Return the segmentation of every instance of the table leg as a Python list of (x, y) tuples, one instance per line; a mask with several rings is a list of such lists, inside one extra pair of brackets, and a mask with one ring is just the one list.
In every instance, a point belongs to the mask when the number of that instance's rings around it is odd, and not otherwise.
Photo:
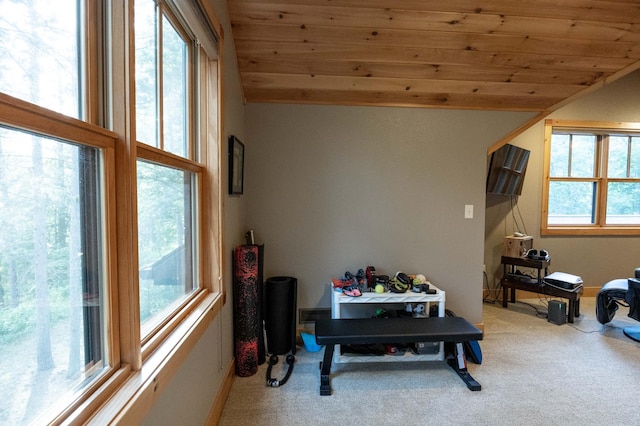
[(576, 307), (575, 306), (576, 301), (575, 300), (569, 299), (568, 308), (569, 312), (568, 313), (568, 323), (573, 323), (574, 321), (574, 316)]
[(503, 291), (502, 304), (503, 308), (507, 308), (508, 304), (508, 289), (507, 287), (503, 285)]
[(516, 301), (516, 290), (515, 288), (511, 288), (511, 303), (515, 303)]
[(580, 300), (578, 297), (575, 302), (575, 317), (579, 317), (580, 315)]

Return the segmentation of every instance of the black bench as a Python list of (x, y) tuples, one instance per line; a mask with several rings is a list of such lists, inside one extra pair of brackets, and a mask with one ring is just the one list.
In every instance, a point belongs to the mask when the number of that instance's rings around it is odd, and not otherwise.
[[(324, 356), (321, 364), (320, 387), (320, 395), (331, 395), (330, 372), (335, 344), (369, 344), (390, 343), (407, 344), (419, 342), (448, 342), (459, 343), (478, 340), (482, 340), (482, 332), (470, 322), (461, 317), (442, 317), (410, 318), (401, 317), (397, 318), (332, 319), (321, 319), (316, 321), (315, 334), (317, 343), (325, 346)], [(465, 368), (461, 368), (456, 358), (448, 358), (447, 362), (465, 382), (470, 390), (478, 392), (481, 388), (479, 383), (472, 378)]]

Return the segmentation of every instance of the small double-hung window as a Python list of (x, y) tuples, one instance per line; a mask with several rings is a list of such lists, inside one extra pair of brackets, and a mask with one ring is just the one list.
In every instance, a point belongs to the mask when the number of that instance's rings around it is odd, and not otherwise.
[(543, 194), (542, 234), (640, 234), (640, 123), (602, 123), (547, 120), (545, 124), (545, 162)]

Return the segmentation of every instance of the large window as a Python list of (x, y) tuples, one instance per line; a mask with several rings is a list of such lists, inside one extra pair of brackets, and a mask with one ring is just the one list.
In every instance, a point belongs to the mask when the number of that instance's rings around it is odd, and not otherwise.
[(136, 55), (136, 138), (139, 147), (137, 164), (138, 244), (140, 271), (139, 289), (140, 297), (140, 319), (143, 326), (141, 336), (144, 340), (199, 287), (197, 258), (198, 187), (202, 166), (194, 161), (199, 155), (198, 133), (192, 131), (199, 121), (200, 111), (193, 100), (198, 98), (196, 91), (200, 56), (194, 39), (177, 18), (177, 10), (166, 3), (149, 0), (135, 0)]
[(197, 0), (134, 0), (129, 8), (110, 0), (0, 0), (0, 267), (0, 424), (83, 423), (100, 408), (96, 423), (110, 423), (112, 414), (138, 410), (132, 417), (141, 418), (158, 388), (144, 385), (160, 374), (167, 379), (179, 368), (179, 362), (168, 362), (170, 357), (183, 359), (194, 338), (202, 334), (224, 299), (220, 292), (219, 137), (218, 61), (215, 20)]
[(545, 178), (542, 229), (543, 233), (616, 234), (636, 233), (640, 231), (640, 128), (632, 124), (608, 123), (583, 123), (546, 120)]

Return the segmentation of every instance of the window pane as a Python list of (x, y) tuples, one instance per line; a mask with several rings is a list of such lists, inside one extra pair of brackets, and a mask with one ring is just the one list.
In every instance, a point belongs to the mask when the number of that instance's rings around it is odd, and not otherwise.
[(591, 182), (562, 182), (552, 181), (549, 185), (549, 201), (548, 224), (553, 225), (576, 224), (592, 224), (595, 220), (595, 204), (594, 206), (596, 184)]
[(631, 155), (630, 176), (632, 178), (640, 178), (640, 137), (635, 136), (631, 138)]
[(194, 177), (193, 173), (139, 160), (137, 164), (138, 182), (138, 228), (139, 238), (138, 242), (140, 269), (140, 314), (142, 323), (156, 320), (165, 315), (174, 303), (181, 300), (195, 289), (194, 274), (192, 202), (194, 190)]
[(570, 135), (566, 134), (553, 134), (552, 136), (550, 162), (550, 175), (553, 177), (569, 177), (569, 169)]
[(607, 203), (607, 211), (606, 224), (640, 224), (640, 183), (636, 182), (617, 182), (608, 184)]
[(186, 141), (187, 135), (186, 119), (187, 115), (187, 45), (167, 19), (163, 16), (163, 44), (162, 48), (163, 64), (163, 101), (164, 149), (182, 157), (187, 157)]
[(79, 108), (79, 88), (80, 74), (78, 70), (80, 47), (81, 27), (78, 21), (78, 2), (74, 0), (61, 0), (53, 2), (49, 0), (31, 1), (0, 0), (0, 78), (0, 92), (40, 105), (47, 108), (76, 118), (80, 117)]
[(157, 9), (153, 0), (135, 1), (135, 57), (136, 111), (136, 140), (158, 148), (159, 144), (157, 131), (158, 127), (158, 74), (157, 47)]
[(608, 168), (607, 176), (611, 178), (624, 178), (628, 177), (628, 168), (629, 146), (630, 141), (628, 136), (610, 136), (609, 139)]
[(60, 399), (88, 384), (105, 366), (104, 282), (103, 265), (102, 204), (100, 198), (100, 151), (5, 128), (0, 129), (0, 251), (0, 424), (16, 424), (29, 423)]
[(597, 137), (595, 135), (575, 134), (552, 134), (550, 172), (552, 177), (595, 177), (595, 157)]
[(571, 168), (570, 177), (595, 177), (595, 161), (596, 143), (597, 139), (595, 135), (584, 135), (578, 134), (572, 136), (571, 151)]

